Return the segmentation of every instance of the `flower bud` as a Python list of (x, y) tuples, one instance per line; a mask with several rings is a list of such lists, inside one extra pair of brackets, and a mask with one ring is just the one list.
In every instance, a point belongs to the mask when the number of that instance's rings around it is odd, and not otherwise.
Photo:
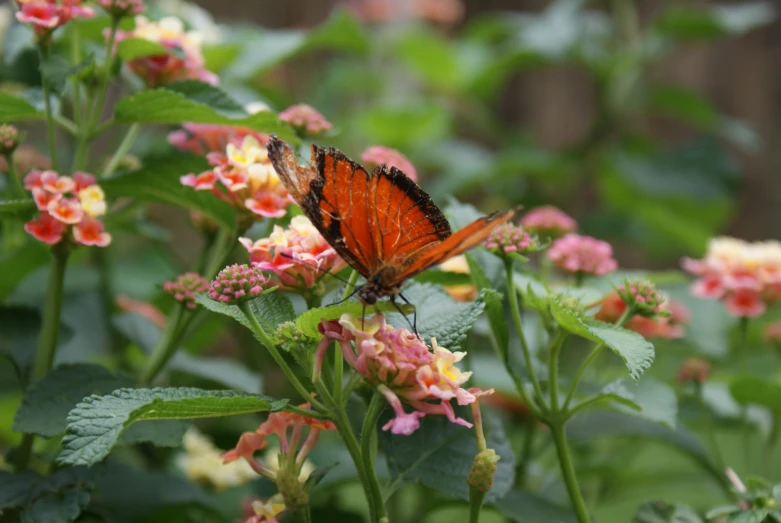
[(4, 125), (0, 125), (0, 155), (5, 156), (10, 156), (23, 141), (25, 136), (24, 133), (20, 133), (17, 128), (11, 125), (2, 124)]
[(173, 281), (168, 281), (163, 284), (163, 290), (174, 297), (178, 301), (184, 304), (188, 309), (193, 310), (196, 308), (195, 299), (195, 293), (202, 293), (209, 290), (209, 282), (202, 276), (193, 272), (189, 272), (179, 276)]
[(544, 237), (553, 238), (558, 238), (577, 229), (577, 222), (571, 217), (556, 207), (547, 205), (533, 209), (523, 216), (520, 223), (526, 230)]
[(701, 384), (709, 378), (711, 369), (709, 362), (703, 358), (697, 357), (691, 357), (682, 364), (678, 371), (677, 380), (680, 384), (693, 383)]
[(483, 244), (486, 248), (501, 256), (512, 253), (523, 254), (533, 252), (539, 247), (539, 242), (536, 237), (532, 236), (521, 227), (509, 223), (505, 223), (494, 228)]
[(306, 104), (296, 104), (286, 109), (279, 114), (280, 119), (288, 123), (298, 131), (302, 136), (317, 136), (331, 130), (334, 126), (324, 116), (315, 109)]
[(294, 470), (289, 470), (289, 467), (283, 467), (278, 471), (276, 481), (277, 487), (284, 500), (285, 506), (292, 511), (308, 502), (308, 495), (303, 484), (299, 480), (299, 473)]
[(628, 307), (633, 308), (636, 314), (646, 317), (652, 317), (668, 314), (662, 312), (662, 307), (665, 301), (664, 295), (657, 290), (654, 284), (646, 280), (639, 280), (631, 282), (627, 281), (625, 284), (618, 287), (617, 292), (621, 298)]
[(495, 474), (500, 456), (497, 455), (494, 449), (489, 448), (478, 453), (475, 457), (471, 468), (467, 477), (467, 482), (469, 486), (482, 493), (486, 493), (492, 488)]
[(240, 265), (236, 264), (223, 269), (212, 282), (208, 292), (210, 297), (214, 300), (224, 303), (234, 304), (239, 302), (259, 295), (263, 290), (262, 285), (268, 280), (259, 269), (246, 265)]

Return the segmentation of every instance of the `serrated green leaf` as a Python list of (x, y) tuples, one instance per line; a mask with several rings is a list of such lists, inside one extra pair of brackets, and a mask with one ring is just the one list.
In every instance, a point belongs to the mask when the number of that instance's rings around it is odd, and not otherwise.
[(781, 385), (763, 378), (755, 376), (742, 376), (733, 380), (730, 384), (730, 391), (735, 400), (742, 404), (757, 404), (768, 408), (775, 414), (781, 413)]
[[(397, 487), (404, 483), (418, 482), (451, 496), (465, 500), (469, 500), (469, 489), (466, 478), (478, 450), (473, 431), (448, 421), (445, 416), (426, 416), (420, 420), (421, 427), (410, 436), (395, 435), (388, 431), (379, 431), (379, 443), (386, 456), (393, 486)], [(515, 474), (512, 449), (499, 419), (489, 413), (483, 413), (488, 448), (493, 448), (500, 457), (494, 479), (493, 488), (486, 494), (486, 503), (501, 498), (512, 488)], [(456, 408), (456, 416), (468, 417), (468, 408)], [(386, 411), (379, 423), (380, 428), (393, 415)]]
[(29, 470), (19, 473), (14, 473), (6, 471), (0, 471), (0, 510), (18, 507), (24, 504), (33, 488), (35, 484), (41, 480), (41, 476), (37, 473)]
[(196, 211), (230, 229), (235, 228), (237, 214), (235, 209), (207, 191), (197, 191), (180, 183), (180, 177), (190, 173), (198, 173), (207, 169), (208, 165), (203, 158), (187, 154), (176, 153), (159, 159), (151, 159), (139, 170), (116, 176), (100, 183), (108, 198), (132, 197), (144, 201), (162, 202)]
[(127, 38), (118, 43), (117, 48), (117, 54), (122, 61), (128, 61), (144, 57), (158, 55), (164, 55), (171, 54), (171, 50), (167, 48), (160, 43), (144, 39), (136, 38)]
[(47, 79), (53, 91), (60, 93), (63, 91), (69, 79), (74, 76), (79, 75), (94, 67), (94, 58), (90, 55), (79, 63), (74, 65), (71, 61), (55, 54), (43, 61), (40, 65), (41, 74)]
[(620, 404), (619, 410), (626, 410), (628, 414), (633, 414), (649, 420), (664, 424), (671, 428), (675, 428), (677, 421), (678, 405), (677, 396), (673, 388), (662, 382), (646, 378), (637, 383), (628, 383), (623, 380), (618, 380), (610, 384), (603, 389), (603, 394), (610, 397), (610, 399)]
[(614, 325), (596, 321), (585, 321), (572, 311), (562, 306), (556, 298), (550, 300), (550, 307), (553, 317), (561, 327), (572, 333), (595, 342), (604, 344), (624, 360), (632, 378), (637, 381), (644, 371), (648, 369), (654, 360), (654, 350), (653, 345), (636, 332), (627, 330)]
[[(427, 341), (435, 336), (438, 344), (451, 350), (458, 350), (461, 346), (476, 320), (483, 310), (485, 305), (482, 293), (473, 302), (457, 302), (439, 287), (429, 284), (423, 284), (412, 282), (403, 287), (402, 294), (409, 302), (415, 306), (417, 314), (417, 325), (419, 334)], [(396, 327), (409, 327), (408, 321), (398, 313), (389, 313), (386, 317), (388, 322)]]
[[(265, 292), (259, 296), (248, 301), (249, 307), (268, 336), (273, 338), (278, 326), (282, 323), (295, 320), (295, 312), (289, 299), (280, 292)], [(227, 305), (213, 300), (204, 294), (196, 296), (196, 301), (210, 311), (225, 315), (233, 318), (243, 325), (251, 330), (250, 325), (244, 314), (237, 305)]]
[(0, 201), (0, 217), (6, 218), (13, 217), (18, 217), (26, 219), (36, 212), (36, 207), (33, 200), (21, 199), (19, 200), (8, 200)]
[[(396, 307), (389, 301), (378, 302), (373, 306), (368, 308), (358, 302), (352, 301), (334, 305), (311, 309), (300, 315), (295, 321), (296, 329), (307, 336), (312, 337), (319, 338), (320, 334), (318, 330), (319, 323), (323, 320), (327, 321), (337, 319), (347, 313), (360, 317), (365, 311), (368, 316), (376, 311), (381, 313), (396, 312)], [(411, 315), (414, 311), (413, 307), (405, 304), (397, 304), (400, 308)]]
[(134, 95), (122, 99), (115, 105), (115, 120), (119, 123), (145, 123), (178, 124), (186, 122), (216, 124), (244, 127), (270, 134), (276, 134), (281, 138), (293, 143), (299, 143), (298, 139), (290, 126), (280, 120), (274, 113), (267, 111), (249, 115), (240, 104), (219, 88), (202, 82), (189, 80), (174, 83), (162, 88), (141, 91)]
[(284, 410), (288, 400), (277, 400), (261, 395), (231, 391), (210, 391), (192, 388), (155, 388), (151, 389), (122, 389), (105, 396), (90, 396), (69, 412), (67, 432), (63, 439), (63, 449), (58, 458), (59, 463), (77, 465), (92, 465), (103, 459), (116, 444), (120, 435), (135, 422), (150, 420), (188, 419), (226, 416), (259, 412)]
[(76, 520), (89, 503), (95, 480), (95, 471), (82, 467), (65, 467), (57, 470), (47, 477), (38, 476), (37, 480), (30, 484), (22, 506), (21, 517), (21, 523), (68, 523)]
[(643, 504), (633, 518), (631, 523), (704, 523), (704, 521), (690, 506), (677, 504), (673, 505), (660, 501), (656, 501)]
[(568, 523), (576, 523), (577, 519), (571, 511), (548, 500), (535, 493), (516, 488), (511, 490), (503, 497), (494, 501), (491, 506), (516, 523), (541, 523), (545, 522)]

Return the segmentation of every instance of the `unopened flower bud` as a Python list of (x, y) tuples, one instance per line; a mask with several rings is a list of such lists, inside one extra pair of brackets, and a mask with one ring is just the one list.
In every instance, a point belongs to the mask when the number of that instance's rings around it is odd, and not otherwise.
[(312, 107), (306, 104), (296, 104), (286, 109), (279, 114), (279, 118), (292, 126), (301, 134), (305, 136), (317, 136), (331, 130), (333, 126), (322, 114)]
[(699, 357), (691, 357), (682, 364), (678, 371), (677, 380), (680, 384), (693, 383), (701, 384), (709, 378), (711, 369), (710, 365), (707, 360)]
[(535, 251), (539, 248), (539, 242), (536, 237), (532, 236), (521, 227), (509, 223), (505, 223), (494, 228), (483, 244), (486, 248), (499, 255), (511, 254), (512, 253), (523, 254)]
[(212, 282), (208, 292), (210, 297), (216, 301), (233, 304), (259, 295), (263, 290), (262, 286), (267, 280), (260, 270), (254, 267), (247, 265), (240, 265), (236, 264), (223, 269)]
[(577, 229), (577, 222), (571, 217), (556, 207), (547, 205), (533, 209), (523, 216), (520, 223), (527, 230), (543, 237), (554, 238), (560, 237)]
[(628, 307), (633, 308), (636, 314), (647, 317), (654, 317), (660, 315), (664, 315), (662, 308), (665, 301), (664, 295), (658, 291), (654, 284), (646, 280), (640, 280), (631, 282), (627, 281), (625, 284), (618, 287), (616, 291)]
[(20, 133), (15, 126), (3, 124), (5, 125), (0, 125), (0, 155), (5, 156), (10, 156), (24, 140), (24, 133)]
[(177, 301), (181, 302), (189, 309), (193, 310), (196, 308), (195, 299), (195, 293), (202, 293), (208, 291), (210, 286), (208, 280), (199, 274), (193, 272), (189, 272), (179, 276), (173, 281), (168, 281), (163, 284), (163, 290), (174, 297)]
[(500, 456), (496, 454), (495, 450), (489, 448), (477, 454), (474, 459), (470, 470), (467, 477), (467, 482), (469, 486), (482, 493), (486, 493), (492, 488), (497, 466)]

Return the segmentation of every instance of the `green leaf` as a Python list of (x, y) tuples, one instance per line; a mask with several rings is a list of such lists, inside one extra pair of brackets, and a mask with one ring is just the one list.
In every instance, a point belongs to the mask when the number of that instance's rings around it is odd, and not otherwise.
[[(422, 284), (413, 282), (402, 287), (402, 295), (415, 306), (417, 313), (417, 326), (420, 335), (427, 341), (434, 337), (439, 345), (454, 351), (460, 348), (476, 320), (482, 312), (485, 306), (482, 293), (473, 302), (458, 302), (453, 299), (440, 287), (429, 284)], [(409, 326), (407, 320), (397, 313), (391, 313), (387, 315), (387, 322), (397, 327)]]
[(771, 22), (777, 16), (772, 2), (764, 1), (754, 1), (731, 5), (713, 6), (701, 9), (684, 4), (675, 4), (660, 15), (655, 24), (656, 30), (666, 35), (683, 40), (712, 39), (727, 35), (733, 35), (742, 34)]
[(192, 388), (155, 388), (151, 389), (122, 389), (105, 396), (90, 396), (76, 406), (69, 414), (67, 431), (63, 441), (63, 449), (58, 458), (59, 463), (77, 465), (92, 465), (103, 459), (116, 444), (120, 435), (135, 422), (149, 420), (219, 417), (268, 411), (275, 412), (285, 408), (288, 400), (277, 400), (261, 395), (230, 391), (209, 391)]
[(41, 477), (38, 473), (29, 470), (19, 473), (13, 473), (6, 471), (0, 471), (0, 510), (22, 506), (27, 499), (28, 495), (32, 490), (35, 484), (40, 481)]
[(41, 63), (40, 67), (41, 73), (49, 82), (53, 91), (60, 93), (63, 91), (69, 79), (74, 76), (81, 75), (88, 72), (94, 68), (94, 58), (90, 55), (79, 63), (74, 65), (71, 61), (66, 59), (59, 55), (52, 55)]
[(6, 122), (10, 122), (22, 120), (41, 119), (45, 116), (41, 109), (23, 93), (13, 94), (0, 92), (0, 121)]
[(10, 357), (22, 370), (30, 367), (33, 363), (41, 326), (41, 313), (36, 309), (21, 307), (9, 307), (0, 307), (0, 353)]
[(676, 393), (673, 388), (662, 382), (646, 378), (637, 383), (630, 383), (623, 380), (617, 380), (604, 388), (603, 393), (621, 405), (620, 410), (666, 425), (671, 428), (675, 428), (677, 421), (678, 405)]
[[(295, 312), (289, 299), (281, 293), (266, 291), (257, 297), (248, 301), (250, 309), (267, 335), (273, 339), (278, 326), (282, 323), (295, 320)], [(252, 331), (252, 329), (245, 315), (237, 305), (229, 305), (212, 300), (206, 294), (196, 295), (196, 302), (211, 311), (231, 317)]]
[(130, 61), (139, 58), (150, 56), (171, 54), (171, 50), (159, 43), (144, 39), (136, 38), (129, 38), (121, 41), (117, 46), (117, 54), (122, 61)]
[(397, 46), (398, 55), (417, 75), (430, 85), (438, 89), (449, 91), (454, 91), (463, 79), (460, 62), (451, 43), (442, 34), (424, 26), (420, 26), (416, 29), (400, 36)]
[(299, 141), (292, 129), (272, 112), (266, 111), (250, 115), (245, 111), (241, 105), (220, 89), (205, 83), (192, 80), (187, 80), (174, 83), (162, 88), (141, 91), (134, 95), (122, 99), (115, 105), (115, 120), (119, 123), (144, 123), (177, 124), (186, 122), (216, 124), (245, 127), (270, 134), (276, 134), (285, 140), (295, 143)]
[[(3, 500), (7, 507), (21, 507), (21, 523), (40, 523), (44, 522), (61, 523), (68, 523), (76, 520), (89, 503), (94, 485), (95, 476), (94, 472), (83, 467), (65, 467), (57, 470), (49, 476), (43, 477), (36, 474), (27, 473), (4, 476), (2, 482), (18, 480), (18, 485), (14, 484), (10, 495)], [(23, 485), (27, 490), (22, 493), (18, 488)]]
[(34, 239), (14, 249), (8, 249), (0, 255), (0, 298), (4, 298), (10, 294), (24, 281), (26, 276), (31, 272), (47, 264), (51, 258), (50, 247)]
[[(379, 443), (386, 456), (393, 487), (397, 487), (404, 483), (418, 482), (451, 496), (465, 500), (469, 500), (469, 489), (466, 478), (478, 450), (473, 430), (449, 422), (446, 417), (437, 415), (421, 418), (421, 427), (410, 436), (395, 435), (388, 431), (379, 431)], [(511, 489), (514, 479), (514, 457), (510, 443), (498, 418), (484, 411), (483, 418), (488, 448), (493, 448), (500, 457), (494, 479), (494, 485), (486, 496), (486, 503), (501, 498)], [(468, 417), (468, 408), (456, 408), (456, 416)], [(386, 423), (392, 414), (385, 412), (379, 423), (379, 427)]]
[(516, 523), (541, 523), (545, 522), (568, 523), (576, 523), (577, 519), (572, 512), (561, 506), (557, 505), (535, 493), (522, 489), (514, 488), (503, 497), (493, 502), (491, 506)]
[(632, 523), (704, 523), (704, 520), (689, 506), (680, 504), (672, 505), (662, 501), (656, 501), (654, 502), (647, 502), (640, 507), (632, 520)]
[(26, 219), (33, 215), (37, 209), (33, 200), (23, 199), (25, 200), (8, 200), (0, 201), (0, 217), (6, 218), (15, 217)]
[(755, 376), (741, 376), (732, 381), (730, 385), (730, 391), (735, 400), (742, 404), (757, 404), (768, 408), (776, 415), (781, 413), (781, 385), (763, 378)]
[[(338, 319), (344, 314), (351, 314), (359, 317), (366, 311), (370, 316), (374, 311), (383, 313), (394, 312), (397, 310), (390, 301), (382, 301), (369, 308), (358, 302), (350, 301), (341, 304), (311, 309), (300, 315), (295, 321), (297, 330), (307, 336), (317, 338), (321, 336), (318, 330), (319, 323), (323, 320), (328, 321)], [(411, 315), (415, 310), (408, 305), (404, 304), (397, 304), (400, 308)]]
[(116, 176), (100, 183), (109, 199), (127, 197), (136, 198), (140, 200), (166, 203), (196, 211), (230, 229), (236, 226), (236, 210), (207, 191), (197, 191), (180, 183), (180, 177), (189, 173), (199, 173), (209, 168), (204, 158), (182, 153), (176, 153), (162, 158), (150, 159), (140, 170)]
[(552, 298), (549, 303), (553, 317), (562, 328), (574, 334), (598, 343), (603, 343), (624, 360), (632, 378), (636, 381), (651, 365), (654, 359), (654, 350), (653, 345), (636, 332), (621, 328), (614, 325), (592, 320), (586, 321), (561, 305), (558, 299)]
[(90, 492), (80, 487), (63, 487), (54, 492), (50, 492), (42, 495), (33, 501), (31, 505), (22, 511), (21, 523), (32, 523), (49, 522), (66, 523), (75, 521), (89, 504), (91, 497)]

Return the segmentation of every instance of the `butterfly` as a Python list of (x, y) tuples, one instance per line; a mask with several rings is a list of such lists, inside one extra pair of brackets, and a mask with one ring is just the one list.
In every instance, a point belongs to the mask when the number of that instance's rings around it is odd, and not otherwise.
[(313, 224), (342, 258), (367, 280), (356, 292), (363, 305), (373, 305), (381, 298), (388, 296), (394, 304), (404, 281), (449, 258), (467, 251), (484, 241), (494, 227), (511, 219), (516, 210), (490, 214), (453, 233), (445, 216), (425, 192), (399, 169), (385, 165), (378, 166), (371, 173), (336, 149), (312, 145), (310, 164), (300, 165), (292, 146), (272, 135), (268, 144), (268, 154), (273, 166), (290, 194)]

